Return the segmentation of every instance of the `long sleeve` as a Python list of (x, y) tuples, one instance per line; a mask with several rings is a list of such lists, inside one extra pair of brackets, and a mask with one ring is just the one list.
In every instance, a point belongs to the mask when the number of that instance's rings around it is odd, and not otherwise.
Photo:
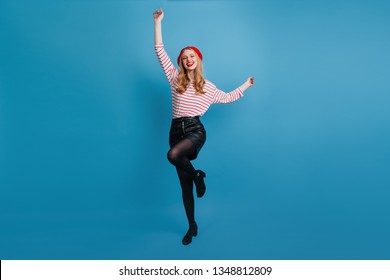
[(193, 83), (190, 84), (184, 93), (179, 93), (176, 91), (177, 87), (177, 83), (176, 78), (178, 74), (178, 71), (165, 51), (163, 44), (156, 44), (155, 49), (158, 59), (169, 82), (171, 87), (172, 107), (172, 118), (188, 117), (197, 116), (202, 116), (207, 111), (211, 104), (215, 103), (219, 104), (224, 103), (230, 103), (237, 100), (243, 96), (243, 91), (239, 88), (227, 93), (219, 89), (207, 79), (204, 87), (205, 93), (196, 93)]
[(163, 44), (157, 44), (159, 45), (155, 45), (155, 48), (156, 54), (160, 63), (169, 82), (172, 86), (172, 84), (174, 78), (177, 74), (177, 70), (172, 63), (170, 58), (166, 52)]
[(241, 88), (236, 88), (236, 89), (227, 93), (219, 89), (214, 86), (215, 87), (213, 97), (213, 103), (217, 104), (228, 103), (234, 102), (243, 96), (243, 92), (239, 89)]

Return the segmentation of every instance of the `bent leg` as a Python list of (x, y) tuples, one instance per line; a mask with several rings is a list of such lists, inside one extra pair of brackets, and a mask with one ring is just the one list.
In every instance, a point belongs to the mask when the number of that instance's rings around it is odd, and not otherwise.
[(169, 151), (167, 156), (169, 161), (177, 168), (187, 173), (194, 181), (196, 185), (197, 196), (202, 197), (206, 190), (206, 186), (204, 182), (204, 178), (207, 175), (203, 171), (199, 170), (195, 170), (189, 159), (189, 156), (196, 152), (196, 148), (194, 144), (190, 139), (184, 139), (172, 147)]
[(195, 170), (189, 159), (189, 156), (193, 154), (196, 150), (196, 148), (192, 141), (188, 139), (184, 139), (172, 147), (169, 151), (167, 156), (169, 161), (176, 167), (186, 172), (193, 178), (195, 173)]

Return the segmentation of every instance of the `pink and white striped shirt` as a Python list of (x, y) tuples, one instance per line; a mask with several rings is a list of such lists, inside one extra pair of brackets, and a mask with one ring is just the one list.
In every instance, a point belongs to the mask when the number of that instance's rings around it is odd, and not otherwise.
[(238, 88), (230, 92), (226, 93), (218, 89), (214, 84), (207, 80), (204, 88), (205, 94), (196, 94), (192, 82), (185, 92), (181, 94), (176, 92), (177, 86), (177, 76), (179, 72), (177, 68), (174, 66), (166, 52), (163, 44), (159, 44), (155, 46), (155, 50), (160, 63), (167, 77), (171, 87), (172, 99), (172, 118), (202, 116), (207, 111), (211, 104), (218, 103), (218, 104), (234, 102), (243, 96), (243, 92)]

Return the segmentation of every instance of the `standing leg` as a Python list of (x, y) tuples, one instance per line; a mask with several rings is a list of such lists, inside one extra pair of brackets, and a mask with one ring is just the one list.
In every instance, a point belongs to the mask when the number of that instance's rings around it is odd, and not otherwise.
[(187, 232), (182, 241), (183, 245), (189, 245), (192, 241), (192, 237), (197, 235), (197, 225), (195, 221), (194, 208), (193, 184), (193, 181), (190, 175), (184, 171), (178, 168), (176, 168), (179, 177), (180, 183), (182, 190), (182, 197), (188, 222), (189, 224), (189, 228)]

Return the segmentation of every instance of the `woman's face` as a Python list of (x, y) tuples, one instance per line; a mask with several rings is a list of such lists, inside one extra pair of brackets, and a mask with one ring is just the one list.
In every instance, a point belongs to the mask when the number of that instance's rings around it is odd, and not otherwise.
[(182, 62), (183, 66), (187, 71), (191, 71), (195, 69), (198, 63), (198, 57), (195, 52), (191, 49), (185, 49), (181, 57)]

